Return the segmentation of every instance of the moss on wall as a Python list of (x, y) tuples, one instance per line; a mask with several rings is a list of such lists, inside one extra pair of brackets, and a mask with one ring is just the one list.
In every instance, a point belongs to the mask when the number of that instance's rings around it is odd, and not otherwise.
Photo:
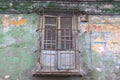
[[(80, 41), (80, 48), (82, 56), (81, 58), (83, 65), (83, 67), (87, 70), (88, 74), (82, 77), (74, 76), (61, 76), (57, 77), (51, 76), (53, 77), (48, 76), (42, 77), (33, 77), (31, 73), (31, 71), (35, 63), (35, 55), (34, 51), (36, 48), (36, 44), (37, 39), (36, 30), (38, 22), (38, 15), (34, 14), (25, 14), (27, 15), (22, 15), (25, 20), (26, 18), (26, 24), (25, 24), (21, 26), (17, 26), (9, 25), (9, 28), (5, 28), (4, 26), (0, 24), (0, 80), (112, 80), (118, 80), (120, 79), (119, 75), (120, 75), (118, 70), (115, 67), (117, 60), (117, 58), (112, 56), (105, 56), (97, 55), (99, 54), (90, 47), (93, 45), (89, 44), (92, 42), (90, 41), (91, 37), (89, 36), (91, 36), (89, 32), (81, 34), (79, 39)], [(14, 19), (17, 19), (19, 15), (9, 15), (16, 18)], [(0, 19), (1, 19), (2, 19), (4, 15), (2, 15)], [(106, 18), (112, 18), (110, 16)], [(108, 52), (111, 54), (113, 53)], [(93, 18), (96, 19), (98, 18)], [(110, 20), (112, 19), (108, 19)], [(0, 20), (1, 21), (3, 20)], [(83, 29), (83, 26), (82, 27)]]
[[(10, 80), (24, 80), (22, 79), (21, 78), (23, 73), (30, 70), (31, 71), (35, 61), (34, 56), (35, 58), (34, 52), (35, 48), (35, 44), (36, 38), (35, 40), (36, 34), (36, 32), (35, 31), (37, 26), (38, 20), (37, 15), (35, 14), (32, 14), (28, 15), (23, 15), (23, 18), (25, 18), (27, 22), (26, 23), (25, 25), (16, 27), (17, 26), (9, 26), (9, 30), (5, 31), (3, 30), (5, 29), (2, 25), (2, 31), (0, 33), (0, 78), (2, 78), (2, 80), (6, 80), (8, 78)], [(20, 15), (15, 15), (16, 18)], [(13, 17), (14, 15), (8, 15)], [(32, 23), (33, 22), (35, 23)], [(6, 77), (7, 76), (9, 77)]]

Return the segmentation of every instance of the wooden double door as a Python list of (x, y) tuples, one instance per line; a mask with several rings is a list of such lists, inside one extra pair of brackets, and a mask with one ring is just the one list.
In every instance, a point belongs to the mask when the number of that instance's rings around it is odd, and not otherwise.
[(73, 37), (73, 20), (72, 16), (57, 16), (45, 15), (43, 19), (44, 26), (44, 30), (42, 32), (43, 36), (42, 37), (42, 43), (41, 52), (41, 56), (40, 60), (43, 72), (44, 71), (58, 71), (75, 70), (76, 68), (76, 60), (75, 43), (74, 44), (75, 39)]

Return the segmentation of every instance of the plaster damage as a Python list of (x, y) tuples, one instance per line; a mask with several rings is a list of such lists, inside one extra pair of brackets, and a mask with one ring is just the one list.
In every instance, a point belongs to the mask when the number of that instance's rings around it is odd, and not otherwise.
[(19, 80), (23, 80), (23, 76), (22, 74), (28, 70), (29, 71), (31, 71), (32, 67), (33, 66), (35, 61), (34, 57), (35, 43), (36, 32), (35, 31), (38, 23), (37, 21), (38, 19), (36, 14), (32, 14), (28, 15), (0, 15), (0, 47), (0, 76), (3, 80), (7, 78), (9, 78), (9, 80), (15, 80), (19, 78)]
[[(81, 47), (80, 48), (82, 54), (80, 59), (83, 64), (82, 67), (84, 67), (87, 72), (88, 70), (88, 74), (82, 77), (75, 77), (71, 76), (66, 78), (67, 77), (54, 78), (44, 77), (43, 80), (63, 80), (61, 79), (68, 80), (95, 80), (119, 80), (120, 78), (120, 71), (119, 73), (120, 65), (120, 40), (119, 36), (120, 36), (119, 32), (120, 30), (120, 17), (118, 16), (102, 16), (96, 15), (98, 16), (91, 16), (90, 14), (89, 18), (89, 22), (79, 22), (79, 28), (81, 31), (79, 38)], [(28, 15), (24, 15), (23, 14), (21, 18), (18, 17), (22, 15), (10, 15), (6, 16), (4, 15), (0, 15), (0, 23), (1, 21), (0, 28), (0, 80), (6, 80), (3, 78), (7, 75), (5, 74), (10, 75), (9, 80), (39, 80), (43, 78), (36, 77), (32, 77), (31, 71), (34, 65), (35, 61), (35, 57), (34, 50), (36, 49), (37, 45), (36, 40), (37, 42), (37, 37), (36, 32), (35, 32), (38, 26), (38, 15), (34, 14), (30, 14)]]
[[(96, 16), (95, 15), (93, 16), (89, 16), (89, 22), (85, 23), (82, 23), (82, 29), (80, 29), (84, 32), (90, 33), (91, 38), (90, 51), (92, 55), (92, 66), (94, 70), (99, 71), (96, 73), (100, 75), (99, 76), (95, 78), (95, 77), (94, 75), (95, 80), (116, 80), (120, 79), (119, 75), (118, 72), (119, 74), (120, 64), (120, 37), (119, 39), (120, 33), (119, 35), (120, 29), (120, 17), (118, 16), (98, 16), (100, 15)], [(100, 77), (102, 78), (99, 78)]]

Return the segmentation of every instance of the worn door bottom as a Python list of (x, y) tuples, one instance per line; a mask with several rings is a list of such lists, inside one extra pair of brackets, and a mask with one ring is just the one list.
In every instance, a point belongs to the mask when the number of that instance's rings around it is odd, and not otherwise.
[(41, 76), (44, 75), (42, 76), (47, 75), (53, 76), (51, 75), (64, 76), (81, 76), (81, 74), (77, 72), (37, 72), (32, 75), (34, 76)]

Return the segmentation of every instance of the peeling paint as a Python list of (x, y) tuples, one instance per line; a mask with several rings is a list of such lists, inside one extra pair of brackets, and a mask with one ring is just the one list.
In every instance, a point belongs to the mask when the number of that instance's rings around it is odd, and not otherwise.
[[(29, 70), (32, 70), (32, 68), (34, 64), (35, 60), (34, 57), (34, 52), (32, 50), (33, 47), (35, 47), (35, 34), (37, 33), (33, 33), (33, 31), (35, 32), (37, 25), (38, 22), (37, 21), (38, 18), (37, 18), (36, 14), (31, 14), (29, 15), (24, 15), (23, 14), (21, 18), (20, 16), (22, 15), (10, 15), (4, 16), (5, 15), (0, 16), (1, 22), (6, 16), (8, 23), (8, 25), (7, 22), (3, 22), (7, 24), (3, 25), (3, 23), (0, 28), (1, 32), (0, 30), (0, 77), (5, 78), (5, 80), (15, 80), (19, 79), (20, 80), (25, 80), (22, 78), (23, 76), (22, 74), (26, 71)], [(16, 27), (18, 26), (24, 26), (22, 27)], [(34, 24), (30, 22), (35, 22)], [(28, 76), (24, 76), (25, 77), (30, 77)], [(29, 75), (31, 76), (30, 73)], [(13, 19), (14, 17), (14, 21)], [(31, 32), (32, 30), (32, 34)]]
[(26, 23), (26, 18), (25, 20), (22, 16), (18, 16), (17, 19), (14, 17), (10, 18), (11, 16), (9, 18), (9, 15), (5, 16), (2, 18), (2, 23), (3, 27), (8, 29), (8, 27), (13, 26), (19, 27), (17, 26), (25, 25)]
[(10, 75), (5, 75), (4, 78), (6, 79), (10, 78)]
[[(93, 73), (93, 78), (95, 78), (91, 80), (117, 80), (117, 79), (119, 80), (120, 78), (118, 73), (120, 72), (118, 71), (120, 67), (119, 62), (120, 56), (119, 52), (120, 54), (120, 37), (119, 39), (120, 33), (119, 35), (120, 29), (120, 22), (119, 18), (120, 18), (119, 16), (102, 16), (96, 15), (98, 16), (89, 16), (89, 22), (83, 23), (82, 24), (81, 29), (82, 31), (80, 32), (84, 32), (83, 34), (85, 34), (85, 32), (89, 33), (92, 33), (90, 34), (91, 40), (91, 44), (90, 48), (91, 47), (87, 54), (90, 52), (92, 56), (91, 55), (92, 59), (92, 63), (93, 69), (96, 71), (94, 72)], [(87, 40), (84, 41), (87, 42)], [(83, 54), (85, 54), (84, 52)], [(117, 77), (114, 77), (115, 76)]]
[[(119, 74), (120, 76), (119, 68), (120, 70), (120, 37), (119, 39), (120, 33), (119, 35), (120, 29), (120, 17), (118, 16), (94, 16), (94, 15), (89, 17), (89, 22), (83, 22), (85, 23), (80, 22), (80, 28), (79, 28), (81, 31), (79, 41), (80, 39), (80, 50), (82, 58), (80, 59), (83, 64), (82, 66), (86, 71), (87, 72), (82, 74), (87, 74), (81, 78), (72, 76), (68, 77), (60, 77), (59, 80), (85, 80), (118, 80), (120, 79)], [(37, 77), (33, 77), (31, 73), (33, 67), (35, 63), (35, 53), (33, 52), (36, 48), (37, 43), (36, 42), (36, 28), (38, 27), (37, 23), (38, 19), (38, 16), (34, 14), (29, 14), (31, 15), (24, 15), (20, 18), (18, 17), (22, 15), (13, 15), (17, 18), (11, 19), (14, 17), (7, 16), (7, 18), (8, 24), (2, 25), (0, 34), (0, 80), (4, 80), (5, 76), (10, 80), (41, 80), (39, 79), (48, 80), (56, 80), (59, 79), (55, 77), (50, 79), (48, 76), (43, 78)], [(6, 16), (0, 16), (2, 20)], [(17, 24), (24, 26), (22, 27), (15, 27), (19, 25)], [(20, 21), (21, 19), (25, 19), (25, 21)], [(12, 23), (8, 21), (13, 21)], [(83, 72), (82, 69), (81, 72)], [(13, 22), (16, 21), (18, 22)]]

